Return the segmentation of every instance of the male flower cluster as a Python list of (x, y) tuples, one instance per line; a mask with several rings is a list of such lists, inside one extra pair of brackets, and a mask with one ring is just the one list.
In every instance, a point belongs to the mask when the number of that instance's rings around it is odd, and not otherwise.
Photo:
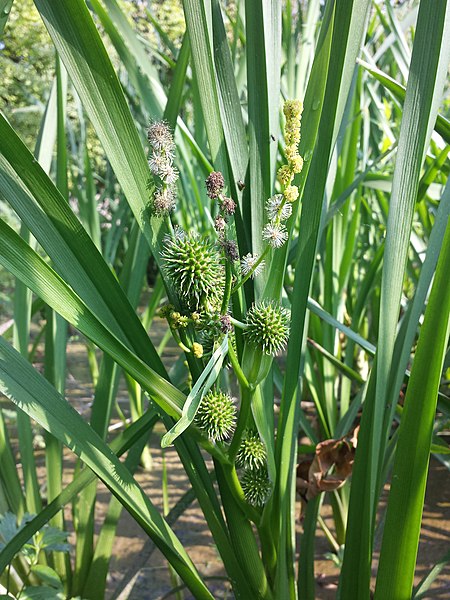
[(148, 130), (148, 140), (151, 146), (151, 154), (148, 162), (152, 173), (160, 180), (161, 185), (156, 189), (153, 200), (153, 205), (154, 211), (157, 216), (165, 216), (175, 208), (176, 200), (176, 183), (178, 179), (178, 171), (173, 165), (175, 146), (172, 133), (167, 123), (163, 121), (159, 121), (151, 124)]
[(286, 118), (285, 131), (285, 143), (286, 145), (285, 152), (287, 160), (287, 164), (282, 166), (278, 171), (278, 179), (284, 188), (283, 196), (286, 201), (292, 203), (297, 199), (299, 194), (297, 186), (291, 185), (295, 174), (300, 173), (303, 167), (303, 160), (298, 151), (298, 147), (300, 140), (300, 135), (301, 117), (303, 109), (303, 104), (297, 100), (290, 100), (285, 102), (283, 111)]
[(268, 224), (263, 228), (262, 237), (274, 248), (278, 248), (284, 245), (288, 238), (288, 233), (284, 223), (292, 214), (292, 204), (299, 196), (298, 188), (292, 182), (295, 174), (301, 172), (303, 165), (303, 160), (298, 151), (298, 146), (300, 139), (300, 131), (301, 117), (303, 106), (301, 102), (294, 100), (285, 102), (283, 110), (286, 118), (285, 133), (286, 152), (287, 164), (282, 165), (278, 170), (277, 177), (283, 189), (282, 194), (277, 194), (268, 199), (266, 205), (266, 210), (268, 218)]
[(231, 262), (236, 262), (239, 258), (238, 248), (236, 242), (227, 238), (227, 225), (229, 217), (233, 215), (236, 208), (236, 204), (232, 198), (228, 197), (224, 194), (225, 182), (222, 172), (211, 172), (205, 181), (206, 188), (208, 197), (212, 200), (217, 200), (219, 207), (219, 211), (214, 220), (214, 226), (218, 236), (220, 244), (224, 251), (225, 257)]

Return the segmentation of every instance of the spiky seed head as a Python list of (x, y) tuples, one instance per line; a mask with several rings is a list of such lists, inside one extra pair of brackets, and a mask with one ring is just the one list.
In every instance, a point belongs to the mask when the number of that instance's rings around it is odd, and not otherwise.
[(244, 330), (244, 334), (251, 344), (260, 347), (265, 354), (275, 356), (285, 348), (289, 335), (290, 312), (273, 301), (269, 302), (263, 302), (253, 305), (248, 312), (246, 322), (248, 327)]
[(267, 455), (265, 445), (261, 440), (257, 432), (252, 431), (248, 431), (242, 441), (236, 457), (236, 466), (252, 470), (260, 470), (266, 463), (266, 459)]
[(249, 469), (245, 471), (241, 481), (242, 488), (247, 502), (253, 506), (258, 507), (264, 506), (270, 494), (272, 486), (266, 468), (262, 468), (258, 470), (251, 470)]
[(225, 184), (224, 178), (221, 172), (212, 172), (207, 178), (205, 182), (207, 190), (207, 194), (209, 198), (214, 199), (218, 198), (222, 192), (224, 188)]
[(210, 391), (203, 398), (196, 414), (194, 421), (197, 426), (206, 433), (209, 439), (213, 441), (221, 441), (229, 438), (234, 431), (236, 418), (236, 408), (233, 399), (227, 394), (220, 391)]
[(163, 267), (168, 277), (171, 281), (184, 304), (191, 310), (197, 310), (203, 307), (211, 307), (219, 303), (223, 294), (224, 282), (224, 270), (219, 252), (207, 238), (203, 238), (193, 233), (187, 233), (182, 236), (178, 235), (175, 239), (167, 236), (165, 240), (165, 247), (161, 254)]

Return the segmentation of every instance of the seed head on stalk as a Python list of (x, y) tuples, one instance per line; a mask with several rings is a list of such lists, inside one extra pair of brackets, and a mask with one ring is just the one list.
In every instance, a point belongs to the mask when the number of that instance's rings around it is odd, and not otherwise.
[(275, 356), (285, 347), (289, 336), (289, 332), (290, 312), (273, 301), (269, 302), (263, 301), (252, 306), (247, 314), (246, 324), (247, 326), (244, 333), (250, 343), (261, 348), (264, 354)]
[(241, 483), (245, 498), (250, 505), (257, 507), (262, 507), (266, 502), (270, 494), (272, 486), (266, 468), (262, 468), (257, 470), (251, 470), (249, 469), (244, 472)]
[(203, 308), (209, 310), (220, 302), (224, 286), (224, 270), (219, 252), (209, 240), (191, 232), (174, 238), (167, 236), (165, 240), (165, 247), (161, 254), (163, 267), (168, 277), (173, 284), (182, 302), (191, 310), (198, 310)]
[(267, 455), (265, 445), (261, 440), (257, 432), (251, 431), (247, 431), (242, 441), (236, 456), (236, 466), (252, 470), (260, 470), (266, 463), (266, 459)]
[(213, 441), (221, 441), (229, 438), (234, 430), (236, 418), (236, 408), (233, 399), (229, 395), (219, 391), (210, 391), (203, 398), (196, 414), (194, 421), (197, 426), (206, 433), (209, 439)]

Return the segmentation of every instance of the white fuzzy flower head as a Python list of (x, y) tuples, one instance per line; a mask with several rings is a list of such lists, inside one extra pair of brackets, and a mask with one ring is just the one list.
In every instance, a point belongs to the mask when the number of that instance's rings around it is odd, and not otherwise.
[(266, 208), (269, 220), (272, 221), (279, 217), (282, 221), (287, 220), (291, 216), (292, 212), (292, 206), (290, 203), (286, 203), (283, 205), (283, 194), (277, 194), (268, 199), (266, 203)]
[(288, 233), (284, 225), (280, 224), (280, 225), (269, 223), (264, 228), (262, 234), (263, 239), (267, 241), (274, 248), (278, 248), (284, 245), (288, 238)]
[(174, 142), (173, 138), (172, 133), (167, 123), (163, 121), (157, 121), (159, 122), (154, 122), (149, 126), (148, 133), (148, 139), (154, 150), (158, 151), (165, 150), (166, 154), (171, 154), (174, 149)]
[(174, 167), (171, 165), (167, 165), (161, 173), (160, 176), (163, 181), (168, 185), (174, 185), (176, 182), (178, 178), (178, 170)]
[(154, 195), (154, 208), (155, 212), (158, 216), (162, 216), (167, 214), (172, 211), (175, 207), (176, 201), (176, 194), (174, 188), (170, 186), (165, 187), (157, 189)]
[(170, 158), (166, 155), (154, 152), (150, 157), (148, 162), (150, 169), (154, 175), (156, 175), (164, 179), (164, 175), (168, 170), (172, 169), (172, 162)]
[(252, 272), (252, 278), (256, 277), (263, 271), (265, 264), (264, 260), (259, 263), (255, 269), (254, 268), (258, 260), (258, 255), (253, 255), (249, 253), (242, 257), (240, 262), (241, 268), (241, 272), (244, 277), (248, 275), (248, 274)]

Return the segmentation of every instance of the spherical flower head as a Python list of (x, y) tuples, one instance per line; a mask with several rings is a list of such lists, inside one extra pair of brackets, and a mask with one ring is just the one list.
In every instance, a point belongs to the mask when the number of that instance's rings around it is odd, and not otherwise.
[(293, 129), (289, 130), (286, 129), (285, 134), (285, 140), (286, 146), (293, 146), (297, 147), (300, 141), (300, 124), (298, 124), (298, 127)]
[(289, 335), (290, 312), (273, 301), (269, 302), (264, 301), (251, 307), (247, 314), (246, 322), (247, 326), (244, 330), (244, 334), (249, 342), (251, 344), (261, 348), (263, 353), (268, 355), (275, 356), (285, 348)]
[(255, 268), (255, 266), (258, 261), (259, 257), (256, 253), (255, 255), (249, 253), (241, 258), (240, 264), (241, 268), (241, 272), (244, 277), (251, 273), (251, 276), (253, 279), (260, 274), (263, 270), (265, 265), (265, 261), (263, 259)]
[(163, 179), (165, 174), (172, 169), (172, 160), (167, 156), (165, 154), (153, 153), (150, 157), (148, 162), (151, 172), (159, 177)]
[(153, 199), (153, 203), (154, 211), (157, 216), (163, 216), (171, 212), (175, 207), (176, 202), (176, 198), (175, 189), (171, 186), (165, 186), (156, 190)]
[(236, 408), (233, 400), (229, 395), (219, 391), (209, 391), (202, 400), (195, 416), (194, 422), (199, 428), (205, 432), (210, 440), (214, 442), (228, 439), (234, 431), (236, 418)]
[(159, 175), (165, 184), (170, 185), (174, 185), (178, 179), (179, 176), (178, 171), (172, 164), (168, 164), (160, 171)]
[(150, 124), (147, 134), (149, 143), (151, 144), (154, 150), (159, 151), (164, 150), (167, 154), (171, 154), (173, 152), (174, 146), (173, 136), (169, 126), (165, 121), (158, 121)]
[(233, 326), (229, 315), (225, 314), (226, 315), (221, 315), (219, 319), (220, 323), (220, 328), (222, 333), (229, 333), (233, 330)]
[(279, 217), (281, 221), (287, 220), (291, 216), (292, 212), (292, 206), (289, 204), (283, 203), (283, 194), (277, 194), (267, 200), (266, 205), (266, 209), (269, 220), (273, 221)]
[(219, 252), (207, 238), (198, 237), (194, 232), (173, 238), (166, 236), (164, 249), (161, 254), (163, 267), (181, 299), (190, 311), (220, 303), (224, 285), (224, 270)]
[(195, 357), (196, 358), (202, 358), (203, 354), (203, 347), (200, 343), (194, 342), (191, 349), (193, 354)]
[(287, 120), (300, 119), (303, 109), (303, 103), (298, 100), (286, 100), (283, 107), (283, 111)]
[(296, 201), (298, 199), (299, 195), (299, 191), (297, 186), (295, 186), (289, 185), (284, 191), (284, 197), (287, 202), (292, 203)]
[(268, 242), (273, 248), (278, 248), (284, 245), (288, 238), (288, 233), (286, 229), (283, 224), (278, 224), (268, 223), (264, 228), (262, 234), (262, 238)]
[(288, 165), (283, 165), (278, 169), (277, 176), (279, 182), (284, 186), (289, 185), (293, 178), (293, 173)]
[(292, 162), (298, 155), (298, 149), (296, 145), (287, 145), (285, 149), (285, 154), (288, 161), (288, 162)]
[(300, 155), (296, 155), (290, 162), (290, 165), (294, 173), (300, 173), (303, 167), (303, 159)]
[(247, 502), (253, 506), (258, 507), (263, 507), (270, 495), (272, 487), (268, 474), (267, 469), (263, 468), (258, 470), (246, 470), (242, 478), (241, 485)]
[(226, 224), (227, 224), (225, 219), (222, 215), (218, 214), (215, 218), (214, 223), (214, 227), (216, 231), (220, 234), (224, 233), (226, 229)]
[(207, 194), (209, 198), (214, 199), (218, 198), (222, 192), (224, 188), (225, 184), (224, 178), (221, 172), (212, 172), (207, 178), (205, 182), (207, 190)]
[(220, 205), (221, 209), (225, 214), (229, 215), (233, 215), (235, 211), (236, 207), (236, 204), (232, 198), (228, 197), (222, 197), (221, 200)]
[(224, 240), (221, 244), (224, 250), (225, 255), (228, 260), (232, 262), (239, 260), (239, 253), (237, 245), (235, 241), (231, 240)]
[(266, 449), (257, 432), (249, 431), (247, 433), (242, 441), (236, 457), (236, 466), (252, 470), (258, 470), (265, 466), (267, 454)]

